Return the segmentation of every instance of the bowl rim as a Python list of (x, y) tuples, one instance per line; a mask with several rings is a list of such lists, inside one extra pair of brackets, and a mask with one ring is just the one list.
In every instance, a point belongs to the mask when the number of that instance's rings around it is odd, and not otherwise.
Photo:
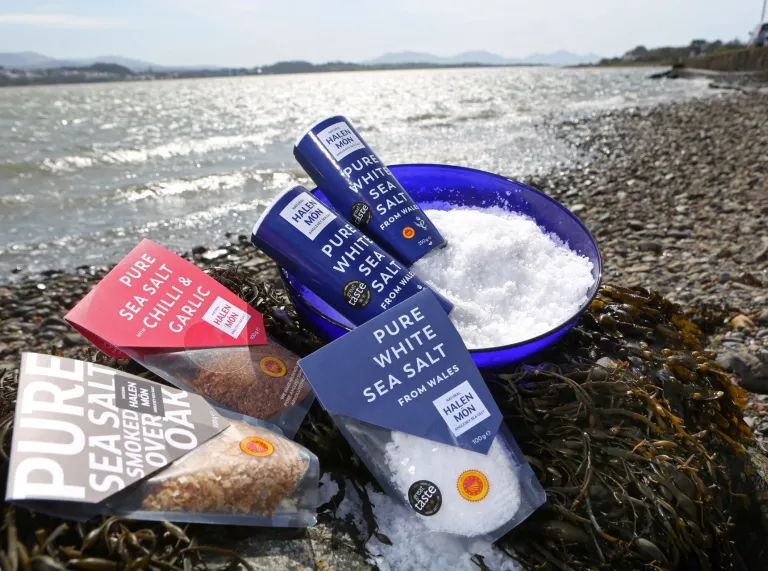
[[(595, 280), (594, 291), (574, 314), (556, 326), (536, 336), (510, 344), (501, 346), (469, 349), (470, 354), (501, 352), (521, 347), (548, 337), (574, 322), (585, 312), (599, 291), (603, 275), (603, 269), (602, 256), (596, 240), (582, 221), (565, 206), (545, 193), (516, 180), (483, 170), (460, 166), (435, 163), (402, 163), (389, 165), (389, 167), (436, 167), (477, 173), (508, 182), (512, 182), (543, 197), (561, 209), (578, 224), (594, 245), (597, 253), (597, 276)], [(348, 332), (352, 329), (321, 312), (310, 303), (304, 297), (290, 282), (286, 277), (287, 271), (279, 266), (281, 278), (287, 291), (292, 292), (312, 312), (325, 321)], [(309, 190), (310, 194), (318, 188)]]

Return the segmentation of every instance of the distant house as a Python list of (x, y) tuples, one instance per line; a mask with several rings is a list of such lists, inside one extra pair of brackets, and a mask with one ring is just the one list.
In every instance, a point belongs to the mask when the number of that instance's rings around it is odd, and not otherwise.
[(705, 40), (701, 39), (697, 39), (692, 41), (689, 47), (690, 56), (696, 56), (705, 54), (709, 46), (709, 42)]

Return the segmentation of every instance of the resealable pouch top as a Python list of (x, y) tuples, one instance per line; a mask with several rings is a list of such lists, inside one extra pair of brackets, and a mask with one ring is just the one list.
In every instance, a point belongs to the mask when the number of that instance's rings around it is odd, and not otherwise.
[(331, 415), (342, 433), (389, 495), (411, 507), (428, 530), (464, 537), (496, 540), (521, 522), (545, 501), (545, 493), (508, 430), (502, 427), (502, 416), (460, 336), (433, 295), (428, 290), (409, 298), (299, 362), (323, 406)]
[(279, 435), (270, 424), (243, 416), (236, 419), (224, 416), (202, 397), (95, 364), (26, 352), (22, 359), (6, 496), (7, 500), (47, 514), (83, 520), (96, 515), (115, 515), (139, 519), (281, 527), (298, 527), (314, 525), (318, 496), (319, 465), (316, 457), (305, 448)]
[(294, 436), (314, 399), (310, 386), (298, 365), (298, 357), (266, 334), (262, 316), (248, 304), (193, 264), (150, 241), (145, 239), (119, 263), (64, 318), (100, 349), (111, 356), (132, 358), (151, 371), (178, 387), (199, 393), (215, 405), (224, 409), (227, 415), (244, 415), (273, 423), (288, 437)]

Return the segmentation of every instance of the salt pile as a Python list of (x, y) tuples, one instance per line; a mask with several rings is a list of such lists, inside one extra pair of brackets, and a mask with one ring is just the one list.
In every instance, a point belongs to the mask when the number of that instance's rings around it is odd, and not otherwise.
[[(436, 442), (393, 430), (391, 442), (386, 445), (385, 458), (395, 486), (406, 500), (410, 486), (416, 481), (429, 481), (439, 489), (442, 495), (442, 506), (431, 516), (417, 516), (430, 530), (470, 537), (482, 536), (493, 532), (504, 526), (515, 514), (521, 505), (521, 490), (514, 466), (500, 439), (496, 437), (487, 455)], [(462, 496), (459, 489), (463, 474), (475, 473), (484, 480), (481, 488), (483, 492), (474, 498)]]
[(530, 218), (498, 208), (479, 210), (467, 208), (448, 210), (424, 210), (446, 240), (448, 245), (431, 253), (414, 264), (412, 271), (455, 305), (450, 317), (469, 349), (503, 346), (533, 338), (564, 323), (586, 303), (589, 289), (593, 285), (592, 264), (588, 259), (575, 253), (555, 235), (547, 234)]

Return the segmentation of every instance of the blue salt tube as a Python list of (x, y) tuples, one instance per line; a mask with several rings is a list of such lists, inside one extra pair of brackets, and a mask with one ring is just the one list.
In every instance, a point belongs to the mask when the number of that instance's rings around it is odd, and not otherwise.
[[(596, 242), (581, 221), (565, 207), (545, 194), (525, 185), (494, 174), (472, 169), (444, 165), (413, 164), (391, 166), (391, 171), (417, 203), (426, 208), (448, 210), (458, 207), (487, 208), (497, 207), (531, 217), (547, 232), (556, 234), (574, 251), (592, 261), (594, 282), (588, 293), (586, 302), (577, 312), (549, 331), (527, 340), (502, 346), (469, 350), (476, 364), (483, 370), (498, 370), (532, 355), (554, 344), (576, 323), (598, 291), (602, 273), (602, 261)], [(282, 273), (287, 290), (303, 323), (327, 342), (337, 338), (355, 326), (315, 294), (311, 286), (285, 266)], [(320, 189), (313, 192), (320, 200), (327, 200)]]
[[(253, 229), (251, 241), (266, 254), (309, 286), (339, 315), (350, 324), (359, 325), (422, 290), (430, 288), (405, 267), (386, 253), (370, 239), (301, 186), (295, 186), (286, 189), (278, 195), (262, 214)], [(453, 306), (447, 299), (433, 292), (446, 311), (450, 312)]]
[(443, 237), (386, 166), (366, 143), (344, 116), (333, 116), (317, 122), (295, 144), (294, 157), (322, 191), (336, 211), (408, 267), (432, 250), (445, 245)]

